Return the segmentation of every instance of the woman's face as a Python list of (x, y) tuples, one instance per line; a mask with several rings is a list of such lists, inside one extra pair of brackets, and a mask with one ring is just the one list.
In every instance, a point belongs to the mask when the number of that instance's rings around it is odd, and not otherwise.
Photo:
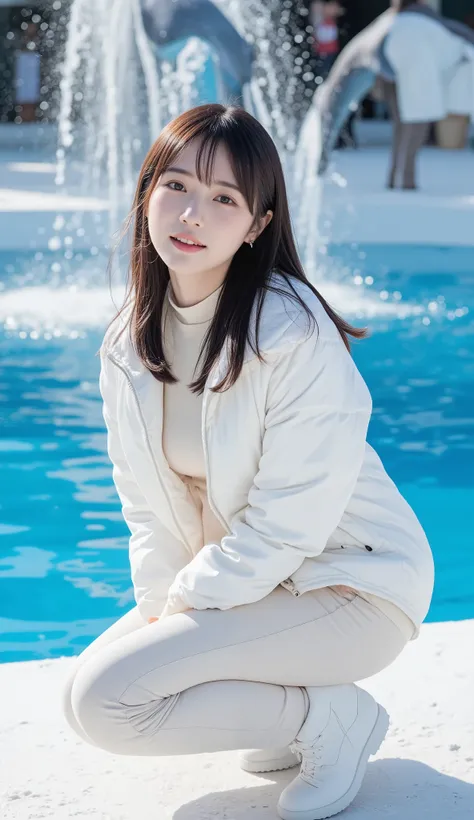
[(210, 187), (196, 177), (196, 157), (199, 146), (198, 141), (192, 141), (159, 179), (150, 197), (148, 211), (148, 225), (150, 237), (154, 247), (171, 272), (180, 277), (196, 276), (212, 272), (214, 277), (221, 275), (223, 280), (233, 257), (243, 242), (254, 240), (270, 219), (271, 215), (260, 220), (258, 226), (254, 226), (254, 219), (242, 194), (238, 189), (226, 151), (222, 145), (218, 146), (214, 159), (213, 178)]

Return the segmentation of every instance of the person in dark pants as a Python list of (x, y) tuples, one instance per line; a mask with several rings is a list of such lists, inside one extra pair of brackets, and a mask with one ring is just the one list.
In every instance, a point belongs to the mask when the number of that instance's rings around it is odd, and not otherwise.
[(396, 84), (382, 79), (384, 97), (388, 106), (393, 125), (393, 131), (390, 169), (387, 183), (387, 187), (391, 189), (396, 187), (401, 176), (401, 187), (405, 190), (416, 190), (416, 160), (419, 149), (428, 141), (431, 124), (430, 122), (411, 123), (402, 123), (398, 104)]
[[(401, 187), (405, 190), (413, 190), (417, 189), (415, 168), (417, 154), (420, 149), (428, 140), (431, 124), (430, 122), (418, 122), (402, 123), (398, 101), (396, 83), (382, 80), (385, 100), (388, 106), (393, 125), (392, 154), (387, 187), (391, 189), (397, 187), (399, 173), (401, 177)], [(411, 0), (400, 0), (394, 4), (399, 13), (407, 9), (416, 10), (417, 6), (423, 6), (424, 3)]]
[(409, 0), (400, 0), (395, 17), (384, 47), (385, 57), (394, 71), (396, 85), (389, 83), (386, 90), (387, 99), (394, 122), (394, 136), (391, 167), (388, 183), (389, 187), (396, 186), (398, 171), (401, 176), (401, 184), (404, 189), (416, 189), (415, 172), (416, 155), (423, 144), (427, 141), (432, 123), (440, 121), (452, 113), (468, 116), (472, 110), (473, 101), (471, 73), (473, 64), (472, 49), (474, 38), (469, 26), (439, 16), (424, 2), (413, 2)]

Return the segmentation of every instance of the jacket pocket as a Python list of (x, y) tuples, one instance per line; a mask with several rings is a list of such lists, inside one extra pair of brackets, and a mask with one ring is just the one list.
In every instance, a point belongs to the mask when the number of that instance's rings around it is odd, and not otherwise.
[(348, 553), (356, 554), (365, 553), (370, 554), (368, 553), (376, 552), (376, 547), (368, 544), (357, 543), (343, 543), (345, 544), (332, 545), (326, 548), (326, 552), (334, 553), (338, 553), (344, 551)]

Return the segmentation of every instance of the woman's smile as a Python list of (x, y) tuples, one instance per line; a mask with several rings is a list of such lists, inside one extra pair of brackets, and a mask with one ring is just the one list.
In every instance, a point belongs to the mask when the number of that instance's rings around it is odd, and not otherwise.
[(195, 253), (203, 250), (207, 247), (189, 234), (179, 233), (169, 237), (174, 247), (185, 253)]

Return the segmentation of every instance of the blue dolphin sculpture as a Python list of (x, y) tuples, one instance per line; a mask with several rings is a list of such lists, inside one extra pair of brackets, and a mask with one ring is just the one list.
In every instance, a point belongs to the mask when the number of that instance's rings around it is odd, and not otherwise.
[(145, 30), (149, 38), (158, 48), (167, 46), (194, 37), (202, 40), (211, 46), (218, 59), (228, 97), (234, 101), (241, 101), (243, 88), (250, 80), (252, 75), (253, 51), (252, 46), (238, 33), (224, 14), (209, 0), (141, 0), (142, 16)]

